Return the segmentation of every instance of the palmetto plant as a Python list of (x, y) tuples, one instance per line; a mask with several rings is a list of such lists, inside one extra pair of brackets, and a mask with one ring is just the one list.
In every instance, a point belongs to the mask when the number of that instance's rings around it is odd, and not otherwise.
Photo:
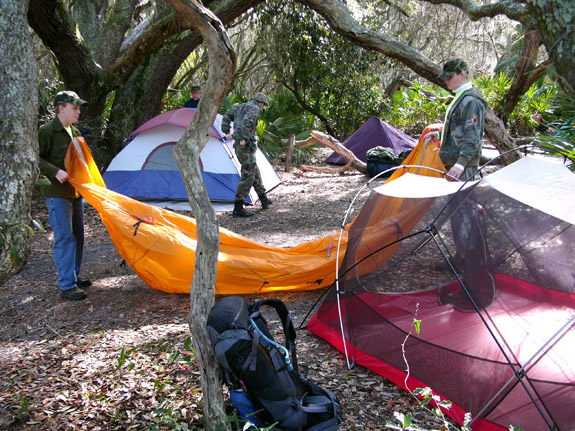
[[(281, 91), (269, 96), (269, 107), (263, 111), (258, 126), (258, 137), (262, 150), (269, 158), (276, 159), (280, 158), (285, 155), (287, 148), (285, 143), (291, 135), (295, 135), (295, 140), (302, 140), (308, 138), (314, 126), (314, 118), (303, 110), (297, 104), (293, 95), (286, 91)], [(314, 150), (310, 147), (304, 148), (296, 148), (294, 152), (294, 164), (305, 163), (311, 156)]]
[(575, 172), (575, 99), (569, 97), (563, 94), (560, 94), (555, 98), (553, 110), (554, 115), (549, 122), (545, 122), (551, 133), (542, 134), (536, 137), (534, 141), (536, 145), (542, 152), (557, 156), (564, 157), (567, 165), (571, 170)]

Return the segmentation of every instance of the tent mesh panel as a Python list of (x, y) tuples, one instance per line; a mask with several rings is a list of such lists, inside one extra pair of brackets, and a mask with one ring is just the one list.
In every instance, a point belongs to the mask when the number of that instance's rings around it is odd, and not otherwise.
[[(338, 283), (343, 313), (343, 328), (352, 356), (359, 351), (404, 372), (408, 362), (411, 376), (430, 386), (465, 410), (505, 427), (520, 424), (522, 429), (546, 429), (543, 415), (570, 429), (575, 423), (575, 414), (564, 408), (566, 402), (575, 403), (573, 371), (550, 372), (561, 360), (562, 353), (575, 340), (573, 327), (547, 347), (545, 343), (575, 313), (575, 264), (575, 229), (569, 224), (509, 198), (482, 183), (452, 197), (417, 199), (393, 198), (373, 193), (352, 225)], [(335, 304), (337, 293), (333, 288), (315, 317), (340, 334), (340, 325)], [(546, 323), (546, 316), (552, 316), (558, 320), (531, 344), (527, 319)], [(524, 364), (527, 378), (523, 380), (545, 414), (538, 413), (527, 396), (527, 390), (514, 378), (513, 367), (518, 370)], [(461, 286), (469, 291), (488, 324), (478, 321), (478, 315)], [(413, 319), (421, 319), (422, 333), (416, 335), (412, 325)], [(554, 393), (562, 393), (567, 400), (558, 398)], [(545, 352), (536, 354), (541, 346)]]

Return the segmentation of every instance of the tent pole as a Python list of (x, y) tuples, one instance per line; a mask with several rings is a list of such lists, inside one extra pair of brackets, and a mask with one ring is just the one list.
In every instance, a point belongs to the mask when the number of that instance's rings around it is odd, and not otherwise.
[[(521, 377), (518, 371), (512, 362), (507, 353), (496, 336), (477, 304), (471, 295), (468, 289), (448, 258), (445, 252), (441, 247), (434, 235), (432, 237), (438, 248), (457, 280), (478, 314), (481, 320), (503, 355), (514, 374), (524, 388), (532, 402), (548, 426), (550, 430), (553, 430), (553, 426), (549, 422), (535, 398)], [(433, 225), (427, 228), (431, 230), (436, 228)], [(455, 196), (460, 192), (459, 191), (453, 195)]]
[[(548, 346), (556, 344), (570, 329), (575, 323), (575, 315), (574, 315), (532, 355), (518, 371), (518, 373), (525, 377), (534, 390), (549, 416), (552, 420), (553, 418), (551, 414), (538, 394), (535, 388), (526, 374), (546, 353), (541, 354)], [(511, 377), (501, 388), (485, 405), (471, 421), (468, 425), (472, 425), (475, 420), (482, 415), (497, 398), (513, 383), (517, 384), (514, 377)], [(553, 429), (547, 421), (546, 421), (552, 430)], [(533, 363), (528, 369), (528, 367), (533, 361)]]

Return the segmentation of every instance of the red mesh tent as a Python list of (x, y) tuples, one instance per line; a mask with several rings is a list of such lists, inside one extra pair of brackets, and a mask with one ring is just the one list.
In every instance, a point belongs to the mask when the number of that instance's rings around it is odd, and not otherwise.
[[(462, 425), (466, 411), (472, 413), (472, 430), (502, 430), (519, 425), (522, 431), (550, 429), (569, 430), (575, 429), (575, 201), (575, 175), (561, 163), (527, 157), (478, 181), (461, 184), (407, 173), (374, 189), (370, 197), (350, 228), (347, 247), (335, 286), (306, 327), (345, 353), (350, 363), (362, 365), (380, 374), (403, 388), (429, 387), (443, 400), (450, 400), (454, 405), (444, 412)], [(414, 318), (422, 322), (419, 333), (413, 329)]]
[[(397, 156), (404, 151), (412, 150), (417, 143), (417, 140), (381, 120), (377, 116), (372, 116), (346, 140), (343, 144), (346, 148), (353, 152), (356, 157), (366, 163), (366, 154), (369, 149), (379, 146), (392, 148)], [(345, 164), (346, 162), (344, 158), (335, 151), (325, 161), (329, 163), (340, 164)]]

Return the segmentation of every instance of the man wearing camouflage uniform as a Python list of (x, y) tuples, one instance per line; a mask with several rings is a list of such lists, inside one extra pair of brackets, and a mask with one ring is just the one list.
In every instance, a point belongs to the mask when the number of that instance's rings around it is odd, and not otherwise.
[(442, 73), (438, 77), (445, 82), (449, 89), (455, 92), (455, 96), (446, 113), (441, 143), (440, 156), (448, 171), (447, 179), (451, 181), (455, 179), (466, 180), (478, 169), (482, 146), (482, 139), (484, 131), (485, 113), (487, 103), (479, 91), (467, 80), (468, 68), (464, 60), (455, 58), (444, 64)]
[[(273, 202), (266, 196), (260, 172), (256, 162), (256, 152), (257, 148), (256, 135), (259, 116), (262, 109), (268, 105), (267, 97), (261, 93), (257, 93), (250, 101), (235, 106), (225, 113), (222, 119), (221, 128), (228, 139), (234, 139), (234, 147), (236, 155), (241, 165), (241, 176), (237, 187), (234, 204), (233, 217), (249, 217), (255, 214), (244, 209), (244, 204), (251, 188), (253, 186), (262, 204), (262, 209), (267, 209)], [(231, 122), (234, 126), (233, 135), (230, 135)]]
[[(487, 103), (481, 94), (468, 79), (468, 67), (464, 60), (456, 58), (446, 62), (439, 77), (455, 95), (453, 100), (447, 110), (441, 137), (440, 157), (448, 171), (447, 181), (467, 180), (478, 170), (481, 153)], [(487, 308), (492, 305), (496, 295), (496, 291), (489, 250), (487, 245), (481, 208), (472, 202), (456, 198), (454, 203), (458, 208), (451, 217), (451, 226), (456, 254), (455, 262), (462, 274), (473, 301), (480, 306)], [(452, 304), (457, 310), (469, 312), (476, 310), (464, 291), (460, 290), (450, 291), (443, 287), (440, 291), (439, 301), (443, 304)]]

